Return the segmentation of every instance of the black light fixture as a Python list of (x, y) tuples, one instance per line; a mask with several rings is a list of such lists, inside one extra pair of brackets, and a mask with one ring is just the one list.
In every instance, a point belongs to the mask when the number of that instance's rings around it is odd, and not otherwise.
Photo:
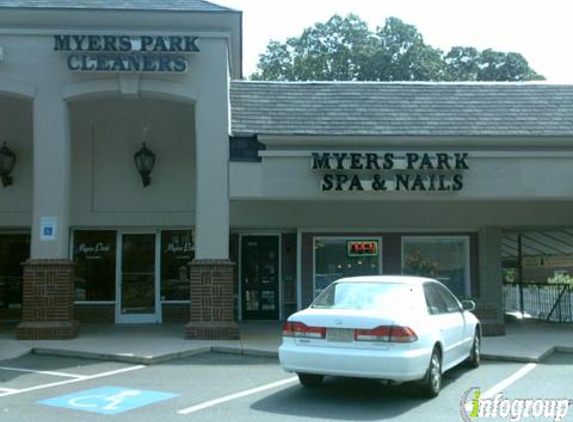
[(16, 156), (14, 152), (7, 147), (6, 143), (5, 141), (0, 149), (0, 177), (2, 181), (3, 186), (6, 187), (12, 185), (13, 180), (10, 174), (14, 168), (16, 160)]
[(150, 150), (146, 146), (145, 142), (143, 142), (143, 146), (138, 152), (134, 154), (134, 158), (136, 167), (142, 178), (143, 186), (145, 187), (149, 186), (151, 181), (150, 174), (153, 169), (155, 161), (155, 154)]

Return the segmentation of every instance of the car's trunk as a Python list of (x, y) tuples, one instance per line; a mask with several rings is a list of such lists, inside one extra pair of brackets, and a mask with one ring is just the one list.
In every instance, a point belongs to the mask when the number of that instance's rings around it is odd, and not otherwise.
[[(380, 337), (376, 338), (374, 331), (369, 335), (369, 331), (379, 327), (389, 327), (395, 324), (396, 311), (392, 312), (392, 316), (383, 312), (375, 313), (371, 311), (332, 309), (309, 309), (298, 314), (296, 320), (310, 327), (319, 327), (326, 328), (326, 338), (322, 339), (310, 338), (296, 338), (296, 343), (300, 345), (319, 345), (323, 347), (342, 347), (387, 349), (389, 344), (387, 338)], [(356, 341), (355, 336), (356, 330), (363, 334), (364, 340)]]

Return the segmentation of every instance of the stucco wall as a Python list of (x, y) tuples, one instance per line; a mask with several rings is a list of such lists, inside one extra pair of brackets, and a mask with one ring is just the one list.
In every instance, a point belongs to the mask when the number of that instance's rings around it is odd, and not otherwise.
[(0, 186), (0, 226), (26, 226), (30, 225), (32, 206), (32, 105), (30, 100), (0, 95), (0, 149), (5, 141), (7, 145), (16, 155), (16, 164), (12, 173), (13, 185), (6, 187)]
[[(381, 155), (390, 150), (395, 156), (395, 164), (398, 165), (405, 152), (391, 150), (348, 148), (354, 143), (349, 140), (347, 147), (336, 150), (321, 148), (292, 151), (292, 150), (262, 151), (263, 159), (260, 164), (246, 163), (231, 163), (230, 168), (231, 175), (230, 194), (232, 199), (265, 199), (348, 200), (362, 199), (379, 201), (412, 199), (419, 200), (455, 200), (460, 199), (499, 200), (528, 200), (551, 199), (569, 200), (573, 198), (573, 150), (529, 150), (492, 150), (464, 151), (462, 143), (453, 150), (449, 149), (433, 151), (426, 148), (414, 150), (419, 154), (428, 153), (432, 156), (441, 151), (450, 154), (467, 152), (468, 156), (467, 161), (468, 169), (446, 171), (354, 170), (337, 171), (311, 168), (313, 164), (312, 151), (368, 152), (373, 150)], [(351, 175), (358, 175), (365, 180), (376, 174), (391, 177), (398, 173), (425, 176), (429, 174), (462, 175), (463, 187), (458, 191), (441, 192), (419, 191), (414, 192), (330, 191), (325, 192), (320, 189), (322, 176), (327, 173)], [(543, 146), (544, 140), (540, 138), (539, 143)], [(361, 166), (366, 163), (362, 159)]]
[[(70, 71), (66, 64), (68, 53), (54, 50), (54, 35), (59, 33), (142, 34), (134, 20), (132, 29), (127, 24), (134, 19), (126, 16), (125, 26), (101, 30), (105, 22), (99, 21), (100, 29), (81, 28), (81, 22), (70, 21), (69, 29), (42, 27), (31, 29), (0, 29), (0, 42), (4, 55), (0, 65), (0, 142), (6, 140), (18, 156), (13, 186), (0, 190), (0, 227), (29, 227), (41, 216), (57, 216), (62, 241), (69, 226), (192, 226), (196, 224), (197, 170), (196, 166), (197, 140), (200, 136), (206, 150), (220, 155), (221, 145), (227, 148), (229, 128), (228, 90), (229, 68), (229, 33), (220, 28), (205, 33), (205, 26), (196, 31), (191, 27), (179, 33), (198, 35), (200, 52), (186, 55), (189, 65), (188, 72), (180, 74), (155, 73), (151, 74), (79, 73)], [(143, 141), (140, 135), (143, 124), (151, 128), (147, 145), (157, 155), (151, 186), (144, 189), (133, 162), (133, 156)], [(225, 185), (222, 190), (227, 198), (227, 154), (201, 175), (204, 185), (218, 186), (221, 174)], [(152, 34), (173, 34), (169, 16), (158, 16)], [(65, 10), (55, 18), (65, 20)], [(63, 255), (64, 246), (60, 246), (57, 255)], [(70, 148), (71, 156), (61, 151)], [(53, 141), (70, 137), (60, 142)]]
[[(109, 99), (110, 100), (81, 101), (71, 105), (72, 166), (72, 191), (71, 224), (75, 226), (110, 224), (171, 225), (175, 223), (191, 225), (194, 221), (195, 199), (195, 141), (194, 110), (191, 105), (155, 100), (134, 101)], [(139, 174), (136, 170), (133, 155), (141, 148), (143, 141), (155, 155), (155, 166), (151, 174), (151, 185), (144, 188)], [(147, 134), (142, 131), (144, 127), (148, 128)]]
[(494, 226), (509, 228), (572, 226), (573, 222), (573, 201), (543, 201), (539, 200), (523, 201), (416, 201), (412, 200), (392, 201), (294, 201), (248, 201), (236, 200), (231, 202), (231, 225), (235, 228), (287, 228), (348, 229), (421, 230), (476, 230), (481, 227)]

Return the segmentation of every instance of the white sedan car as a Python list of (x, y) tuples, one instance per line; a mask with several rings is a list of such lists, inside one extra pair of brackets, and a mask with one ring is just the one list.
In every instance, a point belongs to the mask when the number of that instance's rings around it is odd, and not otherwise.
[(290, 316), (283, 326), (283, 340), (279, 350), (280, 365), (287, 371), (297, 373), (302, 386), (315, 387), (321, 385), (324, 375), (374, 378), (396, 383), (418, 381), (423, 396), (434, 397), (438, 395), (441, 387), (442, 373), (465, 361), (472, 367), (480, 366), (481, 329), (479, 320), (470, 312), (476, 307), (472, 301), (459, 302), (453, 294), (441, 283), (432, 279), (407, 276), (367, 276), (339, 279), (325, 289), (309, 307)]

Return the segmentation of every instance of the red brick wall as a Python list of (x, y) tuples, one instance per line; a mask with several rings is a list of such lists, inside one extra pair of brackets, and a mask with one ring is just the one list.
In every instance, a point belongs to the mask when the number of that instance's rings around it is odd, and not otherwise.
[(186, 337), (192, 339), (230, 339), (239, 337), (238, 325), (234, 320), (233, 272), (235, 264), (227, 260), (194, 260), (190, 265), (191, 272), (190, 276), (191, 292), (190, 321), (186, 328)]
[(77, 319), (81, 322), (96, 323), (115, 323), (115, 304), (75, 304), (75, 315)]
[(74, 290), (73, 286), (74, 268), (73, 264), (64, 260), (30, 260), (25, 263), (24, 273), (22, 321), (66, 321), (73, 320), (74, 314), (73, 310)]
[(162, 321), (165, 322), (185, 323), (189, 322), (190, 308), (190, 304), (166, 303), (162, 303)]
[(77, 334), (77, 322), (74, 317), (74, 264), (66, 260), (28, 260), (24, 265), (23, 297), (22, 320), (17, 329), (16, 336), (21, 339), (58, 339), (71, 338)]

